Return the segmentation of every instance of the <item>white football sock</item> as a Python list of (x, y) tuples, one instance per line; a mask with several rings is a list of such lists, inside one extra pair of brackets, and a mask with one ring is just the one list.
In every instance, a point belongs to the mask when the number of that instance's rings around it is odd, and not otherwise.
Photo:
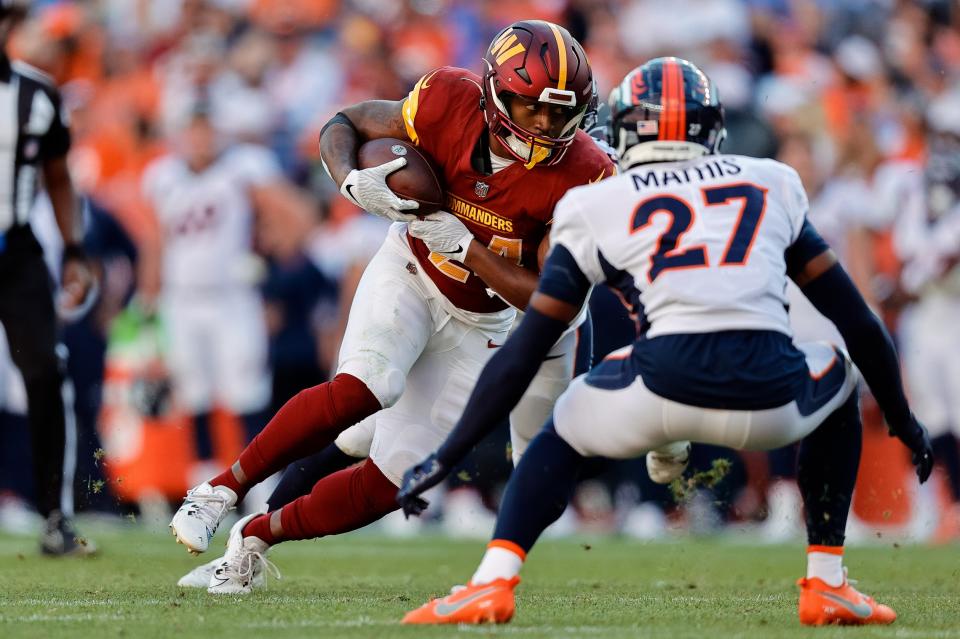
[(834, 587), (838, 587), (842, 585), (844, 581), (844, 577), (842, 561), (842, 554), (838, 554), (812, 551), (814, 552), (808, 552), (807, 578), (819, 578), (828, 585)]
[(519, 574), (524, 559), (514, 551), (498, 546), (488, 546), (486, 551), (478, 568), (471, 579), (471, 584), (477, 585), (489, 583), (498, 579), (509, 579)]

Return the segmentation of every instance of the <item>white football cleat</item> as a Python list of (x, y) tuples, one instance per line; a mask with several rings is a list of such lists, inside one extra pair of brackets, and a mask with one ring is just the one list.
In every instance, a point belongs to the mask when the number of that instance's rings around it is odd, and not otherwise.
[[(208, 588), (212, 577), (217, 569), (226, 558), (222, 556), (203, 564), (195, 568), (182, 577), (177, 583), (178, 587), (195, 588)], [(261, 573), (254, 577), (252, 584), (255, 589), (266, 586), (265, 574)]]
[(651, 480), (659, 484), (668, 484), (682, 475), (689, 462), (691, 447), (690, 441), (681, 441), (669, 444), (648, 452), (646, 456), (646, 466)]
[(223, 561), (225, 557), (219, 557), (211, 561), (198, 566), (186, 574), (178, 580), (177, 586), (191, 588), (209, 588), (210, 580), (216, 569)]
[(256, 588), (265, 587), (267, 571), (271, 573), (278, 579), (282, 578), (276, 566), (265, 557), (270, 546), (257, 537), (244, 537), (242, 531), (248, 522), (260, 514), (254, 513), (241, 518), (231, 529), (226, 554), (211, 576), (207, 590), (209, 594), (248, 594)]
[(184, 544), (192, 555), (207, 551), (210, 541), (222, 521), (237, 502), (237, 494), (225, 486), (211, 486), (207, 481), (189, 490), (182, 505), (174, 515), (169, 526), (178, 543)]

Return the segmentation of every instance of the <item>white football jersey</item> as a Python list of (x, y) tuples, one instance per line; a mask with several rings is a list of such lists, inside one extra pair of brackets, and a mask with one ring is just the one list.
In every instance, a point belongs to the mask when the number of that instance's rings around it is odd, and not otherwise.
[(145, 170), (142, 183), (143, 193), (155, 211), (164, 238), (163, 281), (165, 290), (209, 289), (248, 284), (250, 279), (247, 275), (252, 241), (253, 213), (249, 188), (276, 180), (280, 173), (280, 168), (272, 154), (266, 149), (252, 145), (234, 146), (221, 154), (211, 166), (198, 173), (193, 172), (182, 157), (171, 155), (158, 159)]
[(890, 210), (887, 215), (892, 221), (894, 250), (902, 265), (900, 285), (908, 292), (922, 297), (928, 294), (957, 296), (960, 292), (960, 268), (953, 264), (960, 244), (960, 203), (941, 207), (940, 213), (930, 200), (937, 192), (925, 183), (924, 167), (910, 162), (889, 162), (879, 167), (877, 181), (881, 180), (886, 189), (879, 198)]
[(785, 251), (798, 238), (808, 207), (807, 197), (796, 171), (774, 160), (720, 154), (681, 162), (659, 163), (637, 167), (598, 183), (571, 189), (557, 205), (550, 243), (567, 247), (583, 272), (593, 283), (626, 279), (636, 288), (649, 326), (647, 336), (732, 330), (774, 330), (791, 336), (787, 313)]

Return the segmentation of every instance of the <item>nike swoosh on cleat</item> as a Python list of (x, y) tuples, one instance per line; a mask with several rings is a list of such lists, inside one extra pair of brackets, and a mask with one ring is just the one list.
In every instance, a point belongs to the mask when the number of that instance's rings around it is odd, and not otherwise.
[(450, 616), (461, 609), (468, 604), (495, 591), (497, 587), (489, 587), (476, 592), (471, 595), (453, 603), (447, 603), (445, 599), (438, 602), (435, 608), (435, 613), (440, 616)]
[(833, 593), (825, 592), (819, 592), (820, 595), (840, 605), (858, 617), (865, 619), (869, 617), (872, 612), (872, 608), (869, 604), (863, 603), (856, 603)]
[(492, 339), (488, 339), (487, 346), (487, 348), (491, 349), (496, 348), (498, 348), (503, 345), (494, 343)]

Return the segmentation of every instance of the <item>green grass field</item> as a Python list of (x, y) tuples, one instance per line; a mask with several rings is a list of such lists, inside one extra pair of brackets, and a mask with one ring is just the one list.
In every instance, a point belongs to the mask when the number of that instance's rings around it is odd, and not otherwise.
[(609, 538), (580, 541), (548, 541), (534, 549), (519, 590), (517, 617), (506, 627), (403, 628), (397, 622), (404, 612), (469, 577), (484, 544), (430, 537), (409, 541), (362, 535), (289, 544), (272, 553), (285, 578), (253, 596), (214, 598), (204, 592), (180, 590), (174, 585), (178, 577), (197, 563), (168, 537), (131, 531), (104, 530), (96, 533), (103, 552), (94, 559), (49, 560), (36, 555), (34, 538), (0, 536), (0, 636), (5, 639), (78, 637), (109, 638), (200, 637), (218, 639), (263, 635), (293, 638), (492, 637), (594, 638), (835, 637), (960, 638), (960, 555), (956, 547), (930, 548), (891, 545), (849, 550), (848, 563), (863, 589), (899, 610), (900, 618), (892, 627), (807, 629), (796, 623), (796, 580), (804, 566), (802, 546), (751, 547), (728, 537), (719, 541), (680, 540), (646, 545)]

